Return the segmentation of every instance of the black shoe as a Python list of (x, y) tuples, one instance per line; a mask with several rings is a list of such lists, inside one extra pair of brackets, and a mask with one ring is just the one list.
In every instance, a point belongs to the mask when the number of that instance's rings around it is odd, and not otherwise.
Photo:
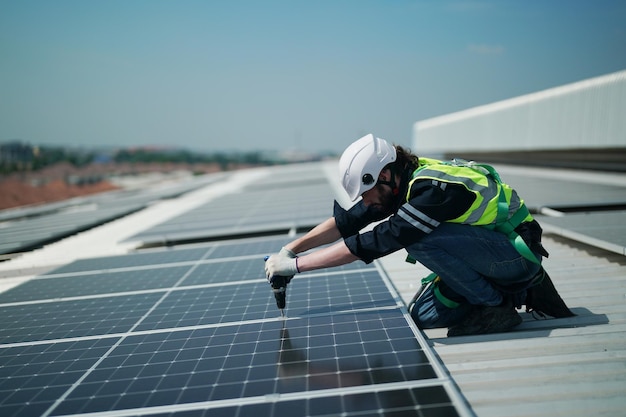
[(558, 293), (546, 271), (542, 266), (540, 270), (533, 279), (538, 282), (527, 290), (526, 305), (526, 311), (530, 313), (536, 313), (543, 318), (546, 315), (557, 318), (571, 317), (575, 315), (567, 306)]
[(474, 310), (460, 323), (449, 328), (447, 335), (449, 337), (467, 335), (496, 333), (508, 331), (522, 322), (522, 318), (510, 302), (506, 302), (500, 306), (476, 306)]

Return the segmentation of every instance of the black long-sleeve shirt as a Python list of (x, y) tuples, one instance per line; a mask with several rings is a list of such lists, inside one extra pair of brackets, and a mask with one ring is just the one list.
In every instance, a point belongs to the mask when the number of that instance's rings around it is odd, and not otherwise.
[[(378, 224), (370, 231), (359, 234), (359, 231), (369, 224), (384, 219), (385, 215), (365, 206), (362, 200), (346, 211), (335, 202), (334, 216), (339, 230), (349, 250), (366, 263), (409, 246), (436, 230), (440, 223), (455, 219), (467, 211), (475, 201), (476, 195), (463, 185), (427, 179), (415, 181), (412, 186), (409, 201), (400, 205), (399, 209), (385, 221)], [(547, 257), (547, 253), (541, 245), (541, 229), (537, 221), (519, 225), (516, 230), (531, 248)]]

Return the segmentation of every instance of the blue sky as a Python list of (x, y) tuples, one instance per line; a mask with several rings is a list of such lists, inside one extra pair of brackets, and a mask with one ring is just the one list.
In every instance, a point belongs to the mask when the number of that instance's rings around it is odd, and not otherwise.
[(413, 122), (424, 119), (626, 69), (626, 0), (438, 1), (380, 0), (261, 1), (61, 0), (0, 0), (0, 141), (19, 140), (33, 144), (138, 146), (143, 145), (179, 146), (201, 150), (291, 150), (340, 152), (351, 142), (369, 131), (400, 145), (410, 145)]

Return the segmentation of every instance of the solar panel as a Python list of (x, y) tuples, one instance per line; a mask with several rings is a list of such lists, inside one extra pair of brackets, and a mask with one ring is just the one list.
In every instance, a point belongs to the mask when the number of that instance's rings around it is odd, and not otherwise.
[(55, 269), (43, 275), (56, 275), (69, 274), (86, 271), (95, 271), (116, 269), (150, 265), (160, 265), (170, 263), (175, 263), (195, 261), (203, 257), (212, 248), (204, 246), (186, 249), (170, 249), (135, 253), (128, 255), (123, 255), (84, 259), (80, 259), (68, 264)]
[(549, 171), (545, 172), (539, 171), (534, 175), (525, 167), (513, 167), (509, 166), (498, 168), (503, 181), (514, 186), (531, 210), (538, 210), (543, 207), (591, 206), (596, 205), (626, 204), (626, 196), (623, 186), (607, 183), (590, 182), (580, 181), (572, 176), (564, 174), (558, 175), (559, 171)]
[[(189, 403), (235, 399), (386, 383), (436, 379), (436, 374), (399, 310), (376, 311), (335, 315), (331, 320), (314, 318), (264, 322), (176, 332), (163, 332), (126, 337), (103, 359), (72, 393), (65, 398), (55, 413), (69, 414), (164, 406), (174, 401)], [(388, 332), (394, 332), (393, 340), (389, 340)]]
[(40, 218), (15, 221), (2, 225), (3, 232), (0, 236), (0, 254), (5, 254), (29, 250), (88, 229), (134, 212), (144, 207), (139, 205), (119, 205), (114, 207), (98, 208), (91, 208), (86, 212), (57, 213)]
[(74, 297), (107, 294), (125, 292), (135, 292), (150, 289), (159, 289), (173, 287), (192, 266), (177, 266), (165, 265), (157, 268), (125, 270), (121, 270), (73, 276), (33, 279), (0, 295), (0, 303), (5, 303), (52, 299), (64, 297)]
[(0, 344), (81, 337), (126, 332), (151, 309), (163, 294), (146, 293), (144, 294), (110, 297), (76, 299), (70, 299), (66, 301), (34, 303), (0, 306), (0, 315), (3, 319), (3, 325), (0, 329)]
[(347, 393), (338, 395), (325, 392), (325, 395), (315, 395), (307, 398), (291, 399), (278, 399), (274, 401), (269, 401), (231, 405), (220, 408), (199, 409), (180, 412), (170, 412), (145, 415), (151, 417), (240, 417), (257, 415), (270, 417), (301, 416), (378, 416), (416, 417), (458, 416), (459, 414), (454, 405), (450, 402), (450, 398), (444, 387), (438, 386), (427, 386), (416, 388), (403, 388), (381, 389), (363, 393)]
[(32, 344), (0, 348), (0, 411), (3, 416), (34, 416), (43, 415), (57, 400), (61, 395), (69, 389), (96, 364), (99, 359), (112, 347), (116, 339), (101, 338), (42, 344)]
[(37, 207), (3, 211), (0, 215), (0, 227), (3, 231), (0, 235), (0, 254), (12, 253), (32, 249), (99, 225), (142, 209), (151, 202), (164, 198), (170, 198), (203, 186), (217, 180), (219, 176), (204, 176), (183, 182), (173, 183), (168, 186), (152, 187), (130, 191), (120, 191), (69, 200), (65, 202), (48, 204)]
[[(344, 415), (427, 416), (459, 416), (447, 393), (441, 386), (429, 387), (383, 390), (354, 394), (347, 394), (337, 397), (314, 397), (306, 399), (277, 402), (269, 408), (271, 416), (282, 416), (288, 414), (290, 410), (299, 410), (304, 415), (332, 415), (336, 413)], [(239, 416), (243, 416), (252, 411), (253, 406), (243, 406), (240, 410)]]
[(262, 259), (264, 255), (278, 252), (283, 246), (292, 240), (297, 236), (291, 236), (281, 235), (279, 236), (267, 236), (262, 238), (252, 239), (246, 239), (242, 241), (227, 242), (216, 244), (214, 249), (211, 254), (211, 258), (215, 259), (239, 256), (252, 255), (259, 255), (259, 259)]
[(210, 284), (227, 284), (233, 281), (257, 280), (264, 278), (263, 271), (263, 258), (260, 256), (256, 256), (251, 259), (242, 258), (236, 261), (215, 261), (198, 265), (190, 272), (181, 285), (188, 286)]
[[(235, 235), (277, 231), (310, 227), (327, 218), (331, 215), (327, 199), (322, 196), (309, 193), (298, 201), (301, 205), (294, 210), (293, 205), (294, 201), (281, 201), (277, 191), (272, 198), (259, 200), (255, 195), (239, 196), (227, 196), (218, 201), (214, 201), (131, 237), (127, 241), (141, 241), (145, 243), (172, 242), (187, 240)], [(316, 212), (315, 217), (311, 218), (310, 212)]]
[(84, 259), (80, 259), (46, 273), (45, 276), (56, 275), (71, 275), (79, 272), (109, 270), (172, 263), (196, 262), (200, 259), (214, 259), (255, 255), (262, 259), (264, 255), (278, 252), (282, 246), (294, 239), (294, 236), (280, 235), (282, 236), (268, 236), (260, 238), (248, 238), (243, 241), (239, 240), (223, 241), (175, 247), (160, 248), (121, 255)]
[(626, 211), (612, 211), (610, 212), (599, 212), (573, 213), (560, 217), (536, 216), (545, 229), (568, 238), (588, 244), (592, 244), (598, 247), (620, 254), (626, 255)]
[[(190, 291), (195, 291), (197, 287), (209, 285), (212, 289), (220, 284), (229, 285), (233, 282), (254, 280), (265, 283), (261, 255), (250, 258), (242, 257), (235, 260), (186, 262), (173, 264), (163, 264), (155, 266), (125, 267), (102, 271), (98, 270), (42, 276), (31, 280), (0, 294), (0, 304), (21, 303), (38, 300), (53, 300), (61, 298), (74, 298), (82, 296), (110, 295), (118, 293), (133, 293), (149, 290), (164, 290), (175, 286), (178, 290), (191, 287)], [(354, 264), (334, 269), (338, 271), (364, 270)], [(335, 283), (342, 283), (341, 279)], [(309, 274), (301, 274), (305, 277)]]
[[(269, 291), (268, 285), (264, 279), (253, 283), (214, 285), (173, 291), (138, 325), (137, 330), (148, 330), (157, 329), (265, 319), (277, 317), (278, 312), (274, 303), (268, 299)], [(360, 308), (372, 308), (386, 306), (395, 306), (396, 302), (380, 279), (376, 270), (368, 272), (340, 275), (327, 275), (295, 279), (288, 288), (288, 298), (287, 313), (294, 316), (324, 314)]]
[(303, 169), (295, 165), (275, 168), (276, 175), (269, 176), (247, 185), (242, 192), (225, 195), (131, 237), (127, 241), (140, 241), (146, 244), (151, 244), (204, 239), (229, 235), (274, 232), (293, 229), (310, 228), (332, 215), (332, 207), (329, 203), (333, 197), (332, 190), (329, 186), (328, 181), (319, 167), (307, 167)]

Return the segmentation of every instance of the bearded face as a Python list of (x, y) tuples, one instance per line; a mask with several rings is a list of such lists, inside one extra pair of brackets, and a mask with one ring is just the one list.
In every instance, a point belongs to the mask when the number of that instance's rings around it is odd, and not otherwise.
[(388, 215), (392, 214), (395, 208), (396, 197), (393, 193), (392, 188), (386, 184), (376, 184), (373, 188), (362, 194), (362, 197), (365, 205)]

